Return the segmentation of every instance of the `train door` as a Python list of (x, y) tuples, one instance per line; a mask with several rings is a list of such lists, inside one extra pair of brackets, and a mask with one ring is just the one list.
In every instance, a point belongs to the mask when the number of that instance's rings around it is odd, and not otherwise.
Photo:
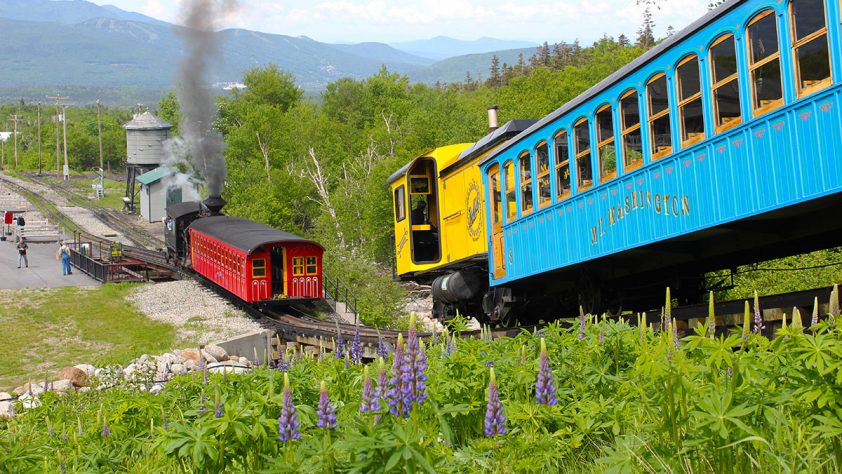
[(285, 281), (286, 277), (285, 273), (285, 252), (283, 247), (272, 247), (270, 253), (271, 276), (272, 298), (282, 297), (286, 295), (285, 286)]
[(436, 189), (436, 175), (435, 162), (431, 159), (419, 159), (408, 173), (410, 213), (410, 234), (412, 259), (414, 263), (435, 263), (441, 260), (441, 252), (439, 212), (438, 199)]
[(503, 278), (506, 274), (504, 244), (502, 222), (502, 198), (501, 191), (499, 165), (495, 164), (489, 168), (489, 201), (491, 205), (492, 239), (492, 261), (493, 275), (495, 279)]

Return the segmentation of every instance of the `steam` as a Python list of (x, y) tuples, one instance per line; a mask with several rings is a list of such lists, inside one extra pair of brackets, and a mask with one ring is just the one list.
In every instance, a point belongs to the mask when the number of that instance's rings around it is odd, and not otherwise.
[(164, 185), (168, 189), (172, 186), (181, 187), (183, 191), (182, 202), (196, 201), (195, 202), (201, 201), (201, 197), (195, 185), (196, 181), (193, 177), (199, 175), (190, 157), (190, 149), (185, 140), (179, 137), (174, 137), (165, 141), (163, 148), (165, 157), (161, 165), (176, 171), (174, 174), (167, 176), (162, 180)]
[(185, 41), (186, 55), (179, 68), (178, 87), (177, 94), (184, 118), (182, 132), (188, 148), (190, 157), (197, 171), (203, 176), (210, 196), (219, 196), (226, 176), (226, 165), (223, 154), (224, 143), (221, 135), (212, 128), (217, 110), (207, 76), (210, 63), (217, 51), (216, 36), (217, 20), (229, 13), (237, 6), (236, 0), (183, 0), (182, 13), (184, 20), (184, 28), (179, 31)]

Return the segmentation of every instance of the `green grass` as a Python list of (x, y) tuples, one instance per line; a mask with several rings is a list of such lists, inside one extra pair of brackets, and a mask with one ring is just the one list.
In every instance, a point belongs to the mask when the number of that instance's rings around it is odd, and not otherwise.
[(3, 343), (0, 359), (0, 390), (6, 391), (24, 383), (27, 376), (40, 381), (47, 375), (53, 381), (62, 367), (83, 363), (100, 364), (116, 362), (124, 364), (144, 353), (159, 353), (170, 349), (176, 344), (177, 336), (175, 327), (150, 320), (136, 310), (124, 297), (136, 286), (125, 284), (110, 284), (94, 288), (76, 288), (70, 287), (32, 290), (13, 290), (0, 292), (0, 325), (3, 329)]

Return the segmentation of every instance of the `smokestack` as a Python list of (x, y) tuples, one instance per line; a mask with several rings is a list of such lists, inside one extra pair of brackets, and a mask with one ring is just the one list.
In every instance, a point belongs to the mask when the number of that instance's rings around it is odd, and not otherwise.
[(489, 133), (495, 131), (498, 127), (498, 119), (497, 114), (498, 106), (494, 105), (488, 108), (488, 115)]
[(213, 195), (202, 201), (202, 206), (206, 209), (208, 214), (212, 216), (221, 215), (221, 209), (228, 203), (221, 196), (217, 195)]

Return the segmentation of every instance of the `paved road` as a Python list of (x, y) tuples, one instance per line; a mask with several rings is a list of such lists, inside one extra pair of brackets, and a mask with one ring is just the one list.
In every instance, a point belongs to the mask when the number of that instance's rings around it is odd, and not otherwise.
[(28, 255), (29, 261), (29, 268), (17, 268), (18, 256), (14, 241), (8, 240), (0, 243), (0, 289), (40, 288), (64, 286), (94, 286), (100, 283), (74, 268), (72, 275), (62, 276), (61, 262), (55, 259), (55, 254), (58, 247), (58, 243), (29, 243)]

